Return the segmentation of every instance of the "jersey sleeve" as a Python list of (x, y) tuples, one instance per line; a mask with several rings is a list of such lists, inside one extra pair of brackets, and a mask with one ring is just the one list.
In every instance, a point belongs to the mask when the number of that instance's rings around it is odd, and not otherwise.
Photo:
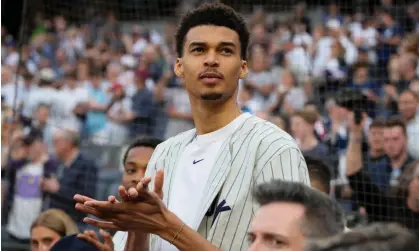
[(256, 172), (254, 177), (257, 184), (268, 182), (273, 179), (279, 179), (289, 181), (300, 182), (310, 186), (310, 181), (307, 166), (304, 158), (300, 150), (295, 146), (282, 146), (283, 149), (279, 151), (267, 152), (266, 160), (262, 162), (260, 160), (257, 164)]

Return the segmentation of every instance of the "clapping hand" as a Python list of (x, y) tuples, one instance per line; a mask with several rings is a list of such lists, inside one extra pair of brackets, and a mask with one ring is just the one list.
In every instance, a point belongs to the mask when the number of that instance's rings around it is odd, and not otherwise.
[(84, 240), (94, 246), (100, 251), (112, 251), (114, 250), (114, 246), (113, 241), (111, 235), (107, 232), (101, 229), (100, 233), (105, 241), (102, 243), (95, 232), (91, 230), (87, 230), (82, 234), (78, 234), (77, 237)]
[(121, 202), (117, 201), (113, 196), (109, 196), (108, 201), (99, 201), (84, 197), (76, 194), (75, 198), (78, 202), (76, 205), (76, 209), (85, 213), (94, 215), (102, 220), (93, 219), (88, 217), (83, 220), (89, 224), (104, 229), (108, 229), (133, 232), (138, 233), (149, 233), (158, 234), (171, 227), (178, 229), (183, 224), (176, 216), (167, 209), (162, 200), (163, 194), (162, 189), (163, 187), (164, 175), (163, 171), (158, 171), (155, 178), (154, 187), (154, 191), (148, 191), (148, 185), (152, 180), (147, 177), (142, 179), (135, 188), (129, 188), (127, 191), (122, 185), (119, 189), (119, 194), (121, 198)]

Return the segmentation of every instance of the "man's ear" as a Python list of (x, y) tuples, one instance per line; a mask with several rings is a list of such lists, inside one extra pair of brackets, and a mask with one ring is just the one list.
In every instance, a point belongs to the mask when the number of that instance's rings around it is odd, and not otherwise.
[(182, 59), (181, 58), (177, 58), (176, 62), (174, 66), (174, 71), (177, 77), (178, 77), (182, 79), (184, 75)]
[(247, 62), (246, 60), (242, 60), (241, 69), (240, 75), (240, 79), (242, 79), (246, 77), (248, 73), (248, 69)]

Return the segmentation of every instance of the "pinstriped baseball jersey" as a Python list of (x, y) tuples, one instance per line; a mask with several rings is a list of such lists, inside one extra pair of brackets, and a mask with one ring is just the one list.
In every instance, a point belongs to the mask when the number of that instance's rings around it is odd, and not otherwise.
[[(290, 135), (268, 122), (254, 116), (249, 116), (229, 138), (225, 140), (220, 149), (206, 185), (204, 199), (201, 201), (197, 217), (202, 220), (198, 232), (213, 244), (223, 250), (247, 250), (246, 236), (251, 219), (257, 208), (251, 196), (251, 191), (255, 185), (274, 179), (279, 179), (300, 182), (310, 185), (306, 163), (297, 145)], [(148, 166), (146, 176), (154, 177), (157, 170), (163, 168), (165, 172), (164, 189), (164, 201), (166, 205), (170, 202), (170, 192), (179, 157), (187, 144), (193, 141), (197, 131), (193, 129), (166, 140), (156, 148)], [(153, 251), (161, 250), (161, 238), (152, 235), (150, 246)]]

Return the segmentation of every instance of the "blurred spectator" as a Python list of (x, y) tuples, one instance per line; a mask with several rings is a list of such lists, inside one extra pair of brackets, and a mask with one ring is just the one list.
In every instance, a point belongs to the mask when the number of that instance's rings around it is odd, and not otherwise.
[[(363, 157), (360, 142), (362, 139), (362, 134), (359, 130), (359, 126), (355, 125), (351, 125), (351, 134), (348, 148), (347, 171), (348, 176), (352, 176), (358, 172), (363, 167), (366, 174), (375, 186), (379, 187), (382, 193), (389, 193), (389, 189), (393, 189), (399, 186), (398, 181), (401, 174), (404, 170), (413, 160), (407, 153), (407, 141), (406, 128), (403, 122), (395, 118), (390, 120), (385, 124), (379, 121), (373, 122), (370, 126), (370, 131), (371, 135), (368, 135), (369, 151)], [(362, 183), (361, 179), (353, 182)]]
[(8, 200), (3, 206), (4, 213), (7, 221), (7, 232), (13, 240), (21, 242), (29, 242), (30, 236), (30, 228), (31, 224), (37, 217), (43, 208), (44, 199), (46, 194), (42, 190), (42, 180), (55, 174), (57, 170), (58, 162), (51, 159), (46, 150), (42, 140), (42, 136), (39, 131), (31, 131), (26, 135), (22, 135), (20, 139), (17, 139), (11, 149), (11, 159), (6, 166), (10, 170), (9, 179), (9, 188), (7, 192)]
[(301, 250), (304, 246), (305, 242), (307, 238), (317, 238), (333, 236), (344, 231), (345, 226), (344, 213), (339, 204), (320, 192), (301, 184), (275, 180), (268, 183), (260, 185), (255, 189), (254, 194), (255, 200), (260, 204), (260, 208), (256, 213), (251, 223), (248, 234), (249, 250), (254, 251), (283, 248), (293, 250)]
[(270, 71), (266, 51), (262, 45), (258, 44), (251, 47), (251, 55), (249, 65), (249, 73), (245, 81), (246, 84), (253, 88), (254, 92), (254, 98), (255, 102), (257, 102), (259, 106), (266, 107), (269, 99), (272, 92), (275, 88), (274, 80)]
[(77, 76), (75, 71), (71, 71), (66, 74), (64, 78), (65, 83), (62, 89), (58, 93), (59, 98), (63, 107), (63, 112), (62, 117), (63, 123), (64, 125), (74, 127), (79, 133), (82, 129), (84, 124), (83, 120), (79, 118), (76, 110), (77, 106), (82, 105), (86, 105), (89, 101), (89, 96), (88, 89), (84, 86), (80, 85), (80, 82), (77, 81)]
[(50, 115), (50, 106), (41, 103), (37, 108), (34, 117), (30, 122), (31, 123), (27, 126), (32, 130), (36, 130), (41, 132), (42, 134), (43, 141), (45, 145), (47, 148), (48, 152), (51, 156), (55, 155), (55, 153), (53, 143), (53, 134), (54, 126), (51, 122)]
[(403, 91), (399, 97), (398, 104), (398, 108), (401, 116), (407, 125), (408, 150), (409, 155), (416, 159), (419, 159), (419, 146), (417, 142), (419, 141), (419, 96), (412, 91), (408, 90)]
[(149, 73), (147, 69), (144, 61), (139, 62), (139, 67), (135, 75), (134, 81), (136, 88), (136, 93), (132, 97), (132, 110), (133, 114), (131, 118), (131, 127), (130, 134), (131, 136), (140, 135), (148, 135), (159, 136), (156, 132), (156, 119), (155, 115), (156, 109), (156, 103), (154, 99), (152, 91), (149, 90), (146, 85), (146, 80), (149, 76)]
[(245, 83), (241, 86), (238, 99), (240, 104), (243, 111), (244, 112), (248, 112), (252, 114), (256, 114), (258, 112), (262, 110), (261, 104), (254, 98), (255, 96), (255, 90), (252, 85), (250, 85), (246, 83)]
[(54, 83), (56, 76), (53, 70), (49, 68), (45, 68), (40, 71), (39, 76), (40, 79), (38, 84), (38, 88), (34, 89), (29, 97), (25, 102), (24, 108), (22, 112), (23, 116), (31, 119), (33, 115), (38, 106), (42, 103), (51, 106), (51, 118), (54, 123), (58, 124), (61, 119), (60, 114), (61, 116), (60, 106), (57, 102), (57, 91), (55, 88)]
[(304, 157), (306, 161), (312, 187), (328, 195), (331, 193), (331, 181), (333, 176), (331, 171), (332, 171), (330, 167), (326, 165), (324, 161), (323, 161), (318, 157), (304, 156)]
[(66, 236), (72, 235), (78, 233), (79, 231), (76, 225), (69, 215), (63, 211), (58, 209), (49, 209), (38, 216), (33, 222), (31, 226), (31, 251), (47, 251), (60, 239)]
[(291, 118), (291, 129), (293, 137), (295, 138), (302, 152), (305, 156), (316, 157), (324, 159), (327, 159), (330, 165), (334, 165), (330, 152), (327, 146), (323, 143), (319, 141), (315, 135), (314, 126), (317, 120), (317, 116), (314, 112), (306, 110), (301, 110), (293, 114)]
[(314, 128), (316, 136), (322, 141), (325, 140), (326, 134), (325, 122), (325, 118), (322, 117), (320, 113), (320, 111), (317, 105), (314, 101), (309, 101), (304, 104), (304, 109), (313, 113), (316, 114), (317, 119), (314, 125)]
[[(419, 211), (418, 205), (414, 202), (417, 198), (419, 190), (417, 186), (419, 165), (417, 161), (412, 163), (406, 152), (406, 142), (403, 133), (403, 124), (395, 120), (389, 122), (384, 130), (384, 149), (391, 162), (389, 167), (382, 167), (382, 169), (387, 170), (387, 180), (389, 187), (388, 191), (382, 191), (379, 186), (375, 184), (367, 170), (362, 170), (362, 164), (356, 164), (354, 161), (361, 159), (361, 154), (358, 149), (358, 157), (348, 155), (348, 165), (347, 173), (349, 177), (350, 184), (354, 191), (354, 197), (357, 203), (365, 207), (369, 218), (372, 222), (377, 221), (395, 221), (415, 231), (419, 229), (418, 215)], [(357, 148), (354, 146), (359, 143), (359, 136), (353, 135), (350, 142), (349, 151), (353, 151), (351, 154), (355, 153)], [(360, 130), (354, 125), (352, 130)]]
[(54, 139), (54, 143), (56, 155), (61, 162), (56, 175), (48, 177), (42, 180), (41, 184), (42, 190), (50, 196), (49, 208), (57, 208), (66, 211), (78, 225), (80, 230), (84, 230), (85, 224), (83, 221), (84, 215), (76, 210), (74, 207), (75, 203), (73, 198), (75, 194), (84, 194), (90, 197), (94, 197), (96, 193), (97, 177), (98, 168), (94, 161), (92, 160), (83, 153), (81, 153), (79, 147), (80, 143), (80, 139), (78, 135), (75, 131), (68, 129), (59, 129), (55, 131)]
[(290, 115), (296, 111), (302, 109), (307, 99), (303, 89), (297, 86), (295, 75), (289, 70), (282, 71), (279, 85), (275, 93), (276, 95), (271, 98), (275, 103), (268, 109), (272, 112), (277, 112), (286, 114)]
[(105, 129), (107, 121), (106, 112), (108, 105), (109, 98), (106, 92), (107, 84), (103, 79), (101, 73), (98, 71), (93, 71), (91, 77), (91, 85), (88, 90), (89, 94), (89, 101), (88, 105), (89, 109), (87, 114), (86, 123), (86, 129), (88, 134), (91, 139), (95, 142), (101, 143), (106, 142)]
[(342, 14), (341, 16), (340, 10), (340, 6), (339, 6), (337, 1), (331, 0), (327, 2), (329, 2), (329, 3), (327, 7), (327, 11), (324, 15), (324, 23), (326, 23), (331, 20), (335, 20), (339, 22), (341, 24), (343, 24), (344, 20), (344, 18)]
[[(170, 95), (168, 107), (168, 111), (169, 119), (167, 127), (166, 138), (174, 136), (186, 130), (194, 128), (194, 123), (192, 117), (191, 107), (189, 102), (189, 98), (187, 92), (183, 86), (175, 87), (167, 90)], [(240, 95), (245, 95), (244, 89), (243, 92), (240, 92)]]
[(118, 83), (114, 83), (110, 86), (110, 90), (112, 93), (112, 99), (108, 108), (107, 113), (106, 112), (108, 121), (106, 125), (105, 132), (109, 145), (115, 145), (119, 146), (125, 144), (129, 136), (129, 125), (128, 123), (131, 119), (133, 115), (132, 112), (132, 102), (131, 98), (127, 97), (125, 93), (124, 86)]
[(378, 39), (379, 45), (378, 43), (377, 49), (378, 63), (382, 69), (386, 72), (388, 62), (392, 54), (395, 54), (397, 50), (397, 47), (400, 43), (403, 35), (403, 31), (402, 29), (395, 19), (393, 14), (391, 10), (383, 8), (379, 13), (382, 25)]

